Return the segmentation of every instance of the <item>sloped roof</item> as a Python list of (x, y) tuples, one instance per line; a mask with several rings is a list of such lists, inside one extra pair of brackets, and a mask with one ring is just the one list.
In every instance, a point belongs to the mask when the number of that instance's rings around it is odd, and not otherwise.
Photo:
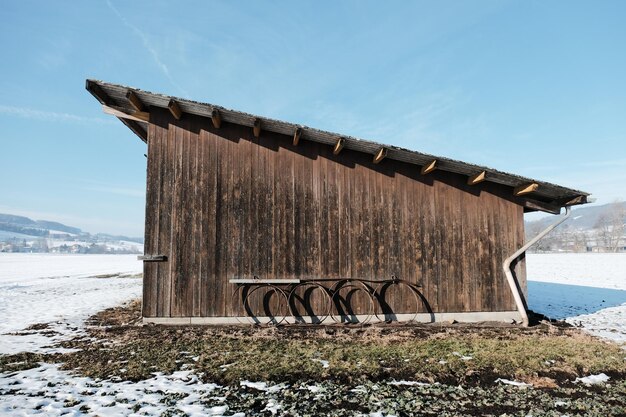
[[(146, 143), (149, 107), (169, 108), (172, 102), (184, 113), (210, 118), (216, 110), (223, 121), (253, 128), (255, 121), (260, 121), (262, 130), (293, 136), (295, 131), (299, 128), (300, 140), (314, 141), (334, 146), (340, 137), (344, 140), (343, 150), (352, 150), (375, 155), (383, 148), (387, 158), (413, 164), (424, 167), (436, 160), (436, 169), (464, 175), (470, 177), (484, 172), (484, 180), (518, 189), (533, 184), (532, 191), (519, 196), (527, 211), (539, 210), (548, 212), (557, 213), (561, 207), (587, 203), (588, 193), (550, 183), (508, 173), (482, 166), (410, 150), (403, 148), (330, 132), (225, 108), (212, 104), (199, 102), (150, 92), (126, 86), (88, 79), (86, 83), (87, 90), (105, 107), (105, 111), (115, 115)], [(131, 102), (129, 91), (137, 98), (144, 111), (138, 111), (137, 104)]]

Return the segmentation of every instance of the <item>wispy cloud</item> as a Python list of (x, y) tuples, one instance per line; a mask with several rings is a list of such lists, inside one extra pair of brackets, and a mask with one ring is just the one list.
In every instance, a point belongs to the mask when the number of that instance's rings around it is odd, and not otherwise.
[(83, 179), (77, 178), (79, 179), (74, 179), (78, 188), (88, 191), (94, 191), (100, 193), (104, 193), (130, 197), (145, 198), (145, 189), (143, 186), (135, 187), (130, 187), (123, 185), (113, 183), (98, 181)]
[(113, 120), (94, 117), (88, 117), (67, 113), (52, 112), (23, 107), (0, 105), (0, 114), (34, 120), (49, 122), (61, 122), (84, 123), (111, 124), (115, 123)]
[(131, 197), (141, 198), (145, 198), (145, 190), (141, 189), (136, 189), (123, 187), (107, 186), (91, 186), (82, 188), (86, 190), (99, 192)]
[(170, 83), (182, 93), (184, 97), (189, 97), (189, 93), (177, 83), (174, 80), (167, 65), (164, 63), (156, 49), (152, 44), (146, 34), (136, 26), (129, 22), (109, 0), (106, 0), (107, 5), (122, 22), (127, 27), (133, 31), (141, 40), (144, 47), (152, 57), (159, 70), (163, 73)]

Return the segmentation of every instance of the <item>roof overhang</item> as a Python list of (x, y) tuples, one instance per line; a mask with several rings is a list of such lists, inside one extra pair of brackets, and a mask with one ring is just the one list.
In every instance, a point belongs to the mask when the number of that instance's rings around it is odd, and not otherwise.
[(307, 140), (326, 144), (340, 150), (345, 149), (371, 154), (375, 163), (387, 158), (420, 166), (422, 174), (426, 175), (434, 169), (451, 172), (467, 176), (469, 185), (474, 185), (486, 181), (512, 187), (515, 200), (528, 211), (541, 211), (558, 214), (563, 207), (587, 203), (588, 193), (504, 172), (486, 167), (370, 141), (264, 117), (224, 108), (220, 106), (150, 92), (130, 87), (93, 80), (86, 80), (86, 88), (103, 106), (104, 112), (115, 116), (146, 143), (150, 108), (157, 107), (169, 110), (176, 119), (180, 118), (184, 113), (211, 119), (214, 126), (219, 127), (222, 121), (250, 127), (257, 137), (261, 130), (292, 136), (294, 141)]

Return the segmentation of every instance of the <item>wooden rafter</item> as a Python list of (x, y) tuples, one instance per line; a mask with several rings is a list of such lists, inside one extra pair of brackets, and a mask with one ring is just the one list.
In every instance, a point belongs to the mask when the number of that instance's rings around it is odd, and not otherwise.
[(563, 202), (563, 206), (568, 206), (587, 203), (587, 196), (585, 195), (580, 195), (573, 198), (567, 199), (567, 200)]
[(302, 132), (302, 129), (298, 127), (295, 131), (294, 133), (293, 140), (293, 145), (296, 146), (297, 146), (300, 140)]
[(144, 105), (136, 94), (136, 93), (131, 90), (127, 90), (126, 97), (130, 105), (138, 112), (143, 112), (145, 108), (145, 106)]
[(380, 163), (386, 156), (387, 154), (387, 149), (383, 147), (374, 155), (373, 159), (373, 163), (376, 164)]
[(175, 100), (171, 99), (168, 104), (168, 108), (173, 117), (177, 120), (181, 120), (179, 119), (181, 118), (183, 113), (179, 105)]
[(100, 102), (102, 104), (109, 105), (113, 104), (113, 102), (111, 98), (104, 91), (99, 85), (89, 81), (87, 81), (87, 85), (86, 86), (87, 90), (91, 92)]
[(525, 184), (514, 188), (514, 196), (519, 196), (531, 193), (535, 191), (539, 188), (539, 184), (535, 183), (528, 183), (530, 184)]
[(343, 148), (345, 143), (345, 139), (340, 137), (341, 138), (338, 138), (335, 144), (333, 149), (333, 153), (334, 155), (338, 155), (341, 151)]
[(218, 109), (213, 109), (211, 113), (211, 118), (213, 126), (217, 129), (221, 127), (221, 123), (222, 121), (221, 116)]
[(253, 133), (256, 138), (258, 138), (260, 137), (261, 129), (261, 119), (257, 118), (254, 120), (253, 129)]
[(479, 173), (469, 177), (467, 181), (468, 185), (475, 185), (486, 180), (486, 171), (483, 171)]
[(118, 121), (119, 120), (124, 124), (140, 138), (143, 142), (147, 143), (147, 133), (146, 129), (142, 126), (142, 124), (136, 121), (126, 118), (124, 118), (118, 117)]
[(523, 207), (532, 211), (536, 210), (545, 212), (553, 214), (560, 214), (561, 206), (557, 204), (551, 203), (542, 202), (537, 200), (529, 199), (525, 198), (527, 199), (523, 199), (521, 203)]
[(425, 175), (435, 170), (436, 168), (436, 166), (437, 160), (434, 160), (429, 163), (421, 167), (421, 174), (424, 175)]

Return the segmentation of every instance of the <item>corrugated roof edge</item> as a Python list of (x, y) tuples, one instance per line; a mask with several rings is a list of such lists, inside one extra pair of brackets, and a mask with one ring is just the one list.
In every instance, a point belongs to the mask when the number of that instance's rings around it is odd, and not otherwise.
[[(487, 167), (443, 157), (419, 152), (396, 146), (326, 131), (299, 124), (287, 122), (230, 109), (217, 105), (151, 92), (137, 88), (91, 79), (86, 79), (86, 88), (101, 104), (109, 106), (113, 105), (131, 114), (134, 110), (126, 98), (126, 93), (131, 90), (147, 106), (154, 106), (165, 108), (171, 100), (176, 101), (184, 113), (194, 114), (203, 117), (210, 117), (213, 110), (218, 110), (224, 121), (252, 127), (255, 120), (259, 119), (264, 130), (285, 134), (292, 134), (298, 128), (302, 131), (301, 139), (333, 145), (338, 137), (345, 140), (344, 149), (350, 149), (375, 155), (382, 147), (387, 150), (386, 158), (397, 160), (423, 166), (432, 161), (437, 160), (437, 169), (469, 176), (486, 171), (485, 180), (513, 187), (517, 187), (527, 184), (535, 183), (540, 186), (531, 196), (519, 198), (532, 202), (537, 198), (538, 202), (560, 207), (587, 203), (588, 193), (547, 182), (512, 174)], [(146, 141), (145, 129), (141, 127), (142, 123), (117, 117), (144, 141)], [(540, 207), (526, 207), (531, 210), (542, 210)], [(556, 210), (544, 210), (552, 213)]]

